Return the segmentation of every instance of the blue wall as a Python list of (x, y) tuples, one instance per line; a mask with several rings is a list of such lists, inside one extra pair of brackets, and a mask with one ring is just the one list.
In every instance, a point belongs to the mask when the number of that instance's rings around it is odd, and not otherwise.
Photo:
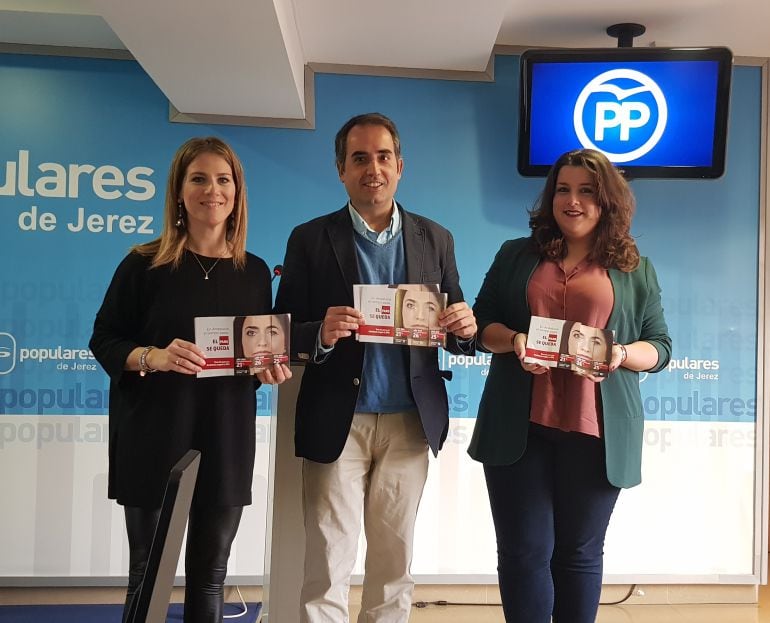
[[(282, 262), (285, 240), (295, 224), (341, 207), (347, 198), (334, 168), (333, 137), (340, 125), (353, 114), (376, 110), (393, 117), (401, 131), (405, 169), (397, 197), (405, 207), (441, 222), (455, 234), (459, 267), (466, 297), (472, 302), (496, 250), (504, 240), (527, 234), (527, 215), (543, 180), (523, 178), (516, 171), (518, 107), (518, 57), (497, 56), (493, 83), (330, 75), (316, 75), (316, 127), (315, 131), (169, 124), (167, 100), (134, 62), (0, 55), (0, 261), (0, 351), (14, 356), (0, 357), (0, 414), (68, 414), (106, 412), (106, 377), (99, 369), (74, 369), (73, 363), (94, 365), (75, 351), (86, 349), (94, 316), (115, 266), (131, 244), (148, 240), (159, 232), (167, 168), (176, 146), (192, 135), (217, 134), (231, 143), (245, 164), (250, 202), (249, 249), (272, 265)], [(761, 74), (759, 67), (736, 67), (734, 73), (726, 176), (708, 181), (633, 181), (639, 207), (633, 229), (643, 254), (651, 257), (659, 273), (667, 316), (675, 344), (675, 369), (643, 380), (645, 406), (650, 419), (749, 421), (754, 419), (756, 352)], [(81, 174), (77, 197), (70, 195), (71, 164), (114, 165), (124, 176), (134, 167), (149, 167), (153, 173), (134, 170), (136, 176), (155, 185), (153, 198), (135, 201), (125, 195), (133, 186), (104, 186), (101, 192), (120, 190), (117, 199), (100, 199), (92, 187), (90, 174)], [(483, 382), (484, 357), (469, 366), (454, 361), (455, 378), (449, 386), (453, 417), (474, 417)], [(153, 217), (152, 234), (71, 231), (66, 223), (76, 222), (81, 208), (84, 214)], [(62, 197), (23, 194), (8, 176), (11, 161), (18, 170), (20, 150), (28, 152), (31, 183), (47, 176), (43, 190)], [(57, 220), (52, 231), (28, 230), (32, 208)], [(115, 178), (115, 170), (102, 170), (106, 180)], [(132, 189), (147, 196), (147, 184)], [(702, 372), (719, 378), (698, 378)]]

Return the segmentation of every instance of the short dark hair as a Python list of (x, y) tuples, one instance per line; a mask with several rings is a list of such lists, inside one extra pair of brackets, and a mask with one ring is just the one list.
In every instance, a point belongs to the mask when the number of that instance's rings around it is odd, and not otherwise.
[(235, 316), (233, 322), (233, 331), (234, 353), (235, 359), (241, 359), (245, 357), (242, 338), (243, 331), (243, 327), (245, 323), (246, 316)]
[(394, 145), (394, 149), (396, 158), (401, 158), (401, 151), (399, 134), (396, 126), (394, 122), (383, 114), (375, 112), (371, 112), (355, 116), (348, 120), (340, 129), (337, 133), (335, 139), (335, 155), (336, 163), (339, 168), (343, 168), (346, 159), (347, 143), (348, 134), (353, 127), (360, 125), (372, 125), (381, 126), (387, 129), (391, 135)]
[(559, 347), (559, 354), (567, 354), (568, 352), (569, 337), (576, 322), (572, 320), (566, 320), (563, 325), (562, 330), (561, 339)]

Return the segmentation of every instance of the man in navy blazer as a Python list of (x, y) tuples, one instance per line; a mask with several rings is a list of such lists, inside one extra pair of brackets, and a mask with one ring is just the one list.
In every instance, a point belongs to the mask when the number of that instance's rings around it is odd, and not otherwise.
[(436, 348), (360, 343), (353, 336), (362, 317), (353, 306), (353, 284), (436, 283), (448, 298), (447, 308), (439, 315), (439, 322), (447, 331), (447, 349), (458, 354), (474, 351), (476, 324), (472, 311), (462, 298), (451, 233), (435, 222), (405, 211), (393, 198), (403, 169), (398, 132), (393, 121), (375, 112), (351, 118), (336, 135), (335, 146), (338, 173), (350, 199), (342, 209), (295, 227), (289, 239), (274, 311), (292, 314), (292, 359), (307, 362), (297, 400), (295, 446), (297, 456), (303, 457), (303, 487), (306, 539), (305, 574), (301, 597), (300, 622), (346, 621), (349, 578), (355, 562), (362, 510), (367, 544), (360, 622), (408, 622), (413, 585), (409, 570), (417, 508), (427, 476), (429, 448), (437, 455), (448, 431), (448, 401)]

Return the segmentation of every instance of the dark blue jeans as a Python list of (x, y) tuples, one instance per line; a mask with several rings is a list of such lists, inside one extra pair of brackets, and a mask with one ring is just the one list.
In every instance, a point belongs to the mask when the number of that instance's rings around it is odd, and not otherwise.
[(531, 423), (526, 452), (520, 460), (509, 466), (484, 466), (498, 548), (498, 575), (506, 623), (549, 623), (552, 616), (554, 623), (594, 623), (601, 590), (604, 539), (611, 515), (620, 490), (607, 481), (603, 440), (578, 433), (568, 433)]

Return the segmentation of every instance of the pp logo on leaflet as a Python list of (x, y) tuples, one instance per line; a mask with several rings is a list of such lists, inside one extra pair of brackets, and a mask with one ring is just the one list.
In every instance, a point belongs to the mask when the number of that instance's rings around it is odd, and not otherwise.
[(653, 149), (661, 139), (666, 127), (668, 112), (666, 100), (660, 87), (647, 75), (631, 69), (613, 69), (596, 76), (583, 88), (576, 101), (573, 118), (574, 128), (578, 138), (583, 147), (602, 151), (612, 162), (621, 163), (638, 159)]
[(14, 369), (16, 360), (16, 342), (14, 337), (8, 333), (0, 332), (0, 375), (8, 374)]

